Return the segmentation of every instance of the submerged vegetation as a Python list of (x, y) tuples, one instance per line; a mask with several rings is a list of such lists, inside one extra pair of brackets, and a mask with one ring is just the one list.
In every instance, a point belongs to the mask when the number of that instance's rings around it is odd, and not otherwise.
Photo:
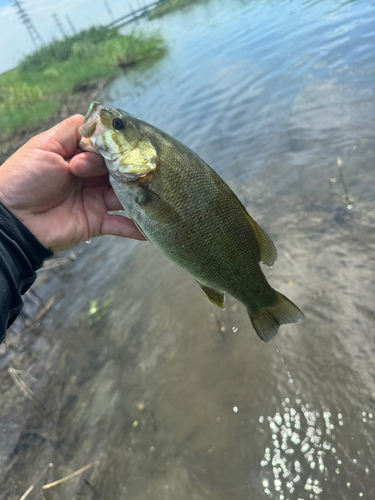
[(120, 35), (117, 29), (102, 26), (89, 29), (61, 40), (56, 40), (25, 57), (17, 68), (0, 75), (0, 135), (27, 128), (48, 119), (64, 106), (67, 97), (74, 93), (93, 87), (100, 79), (108, 79), (115, 75), (119, 68), (126, 68), (147, 58), (160, 56), (165, 50), (165, 41), (159, 33), (148, 34), (134, 33), (127, 35)]
[(149, 18), (157, 18), (191, 4), (198, 2), (202, 0), (159, 0), (158, 5), (149, 12)]

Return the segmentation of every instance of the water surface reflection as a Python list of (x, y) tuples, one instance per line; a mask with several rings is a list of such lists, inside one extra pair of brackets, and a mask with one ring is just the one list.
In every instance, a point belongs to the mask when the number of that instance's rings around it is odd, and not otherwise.
[[(276, 341), (293, 379), (292, 385), (275, 347), (261, 343), (252, 330), (244, 308), (229, 297), (225, 313), (212, 308), (192, 279), (147, 244), (109, 238), (93, 241), (70, 266), (70, 276), (62, 283), (59, 274), (39, 292), (45, 297), (57, 295), (57, 305), (45, 319), (42, 331), (9, 338), (10, 345), (0, 360), (2, 383), (0, 474), (3, 486), (0, 499), (20, 497), (49, 462), (55, 463), (45, 481), (57, 479), (97, 460), (99, 464), (82, 475), (44, 492), (45, 499), (116, 498), (179, 500), (236, 500), (270, 498), (282, 500), (374, 498), (375, 419), (374, 271), (375, 222), (374, 177), (375, 66), (374, 59), (375, 11), (371, 1), (343, 2), (228, 2), (212, 0), (151, 23), (164, 30), (172, 46), (167, 57), (150, 68), (129, 73), (112, 82), (100, 98), (104, 103), (122, 108), (162, 128), (197, 151), (231, 185), (255, 219), (271, 234), (280, 254), (273, 270), (265, 270), (271, 284), (302, 307), (308, 319), (302, 324), (283, 327)], [(35, 395), (51, 413), (46, 419), (13, 383), (7, 370), (11, 362)], [(94, 302), (101, 310), (100, 316), (89, 314)]]

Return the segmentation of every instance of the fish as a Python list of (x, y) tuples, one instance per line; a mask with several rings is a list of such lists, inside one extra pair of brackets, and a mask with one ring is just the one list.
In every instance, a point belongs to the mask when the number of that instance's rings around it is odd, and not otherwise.
[(282, 324), (301, 322), (305, 315), (293, 302), (270, 285), (262, 271), (260, 263), (272, 267), (277, 257), (275, 245), (267, 234), (248, 213), (241, 201), (220, 176), (192, 150), (166, 133), (120, 109), (105, 107), (97, 102), (92, 102), (80, 128), (82, 137), (78, 146), (80, 150), (94, 152), (102, 155), (109, 173), (110, 182), (119, 201), (146, 239), (171, 260), (190, 274), (206, 295), (209, 301), (221, 309), (225, 309), (225, 293), (228, 293), (244, 305), (257, 335), (265, 342), (272, 341)]

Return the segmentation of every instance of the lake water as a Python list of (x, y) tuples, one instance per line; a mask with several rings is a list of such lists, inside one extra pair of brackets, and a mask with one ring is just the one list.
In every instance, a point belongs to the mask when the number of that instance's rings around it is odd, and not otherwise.
[[(161, 29), (169, 43), (169, 53), (154, 65), (127, 73), (113, 81), (98, 98), (102, 103), (122, 108), (164, 130), (195, 150), (232, 187), (253, 217), (271, 236), (279, 252), (274, 268), (265, 270), (270, 283), (300, 306), (307, 318), (302, 324), (283, 326), (275, 340), (285, 364), (274, 345), (261, 342), (253, 331), (244, 307), (229, 296), (224, 313), (211, 305), (193, 279), (148, 244), (107, 237), (79, 247), (79, 256), (68, 268), (68, 276), (58, 274), (38, 291), (43, 298), (58, 297), (39, 330), (13, 338), (1, 354), (0, 459), (1, 499), (18, 499), (51, 461), (54, 465), (27, 498), (40, 499), (40, 485), (63, 477), (95, 461), (99, 462), (79, 476), (43, 492), (45, 499), (218, 500), (374, 499), (375, 492), (375, 51), (375, 6), (372, 0), (346, 1), (238, 1), (211, 0), (152, 22), (140, 21), (140, 27)], [(43, 407), (38, 408), (9, 377), (11, 363)]]

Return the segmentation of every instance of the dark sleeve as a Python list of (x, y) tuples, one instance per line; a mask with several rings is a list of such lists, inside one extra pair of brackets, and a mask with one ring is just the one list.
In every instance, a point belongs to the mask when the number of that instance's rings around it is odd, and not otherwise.
[(6, 331), (16, 318), (23, 306), (23, 300), (22, 296), (30, 287), (34, 282), (37, 276), (36, 272), (43, 264), (44, 260), (54, 255), (42, 245), (23, 224), (17, 219), (0, 203), (0, 343), (4, 340)]

